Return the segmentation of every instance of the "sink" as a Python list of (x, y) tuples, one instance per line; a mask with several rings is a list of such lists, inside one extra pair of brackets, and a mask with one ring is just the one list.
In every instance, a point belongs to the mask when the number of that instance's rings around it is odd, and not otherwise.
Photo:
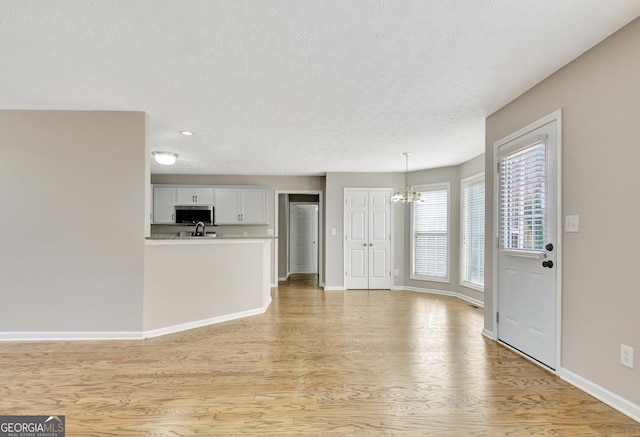
[(217, 237), (216, 233), (215, 232), (209, 233), (209, 232), (204, 235), (193, 235), (193, 232), (187, 231), (183, 231), (179, 232), (178, 237), (186, 237), (209, 238), (213, 238)]

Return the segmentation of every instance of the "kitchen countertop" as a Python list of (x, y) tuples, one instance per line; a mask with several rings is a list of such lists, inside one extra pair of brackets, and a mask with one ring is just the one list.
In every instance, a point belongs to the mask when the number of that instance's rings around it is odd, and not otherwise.
[(246, 240), (249, 239), (258, 239), (262, 240), (271, 239), (277, 239), (277, 236), (259, 236), (255, 235), (247, 236), (232, 235), (204, 236), (197, 237), (191, 236), (180, 236), (173, 234), (157, 234), (144, 238), (147, 240), (211, 240), (234, 239)]

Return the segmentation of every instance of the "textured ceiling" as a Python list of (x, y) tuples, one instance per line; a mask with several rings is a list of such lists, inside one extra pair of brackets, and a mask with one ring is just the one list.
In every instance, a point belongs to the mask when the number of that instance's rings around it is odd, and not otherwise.
[[(170, 168), (152, 164), (152, 173), (243, 174), (322, 174), (326, 172), (404, 171), (403, 151), (411, 152), (411, 170), (459, 164), (484, 152), (484, 118), (640, 15), (639, 0), (301, 0), (81, 0), (1, 0), (0, 5), (0, 109), (143, 110), (150, 115), (150, 149), (179, 153), (178, 163)], [(185, 138), (178, 130), (193, 130), (197, 135)]]

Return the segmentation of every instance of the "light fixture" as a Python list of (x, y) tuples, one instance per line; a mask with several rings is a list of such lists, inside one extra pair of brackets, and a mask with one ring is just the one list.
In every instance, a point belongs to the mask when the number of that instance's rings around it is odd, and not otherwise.
[(156, 151), (152, 152), (152, 156), (153, 155), (156, 162), (163, 165), (171, 165), (175, 164), (176, 160), (178, 157), (178, 155), (174, 153), (168, 152), (157, 152)]
[(186, 136), (191, 136), (195, 134), (192, 131), (182, 130), (183, 131), (179, 131), (179, 133)]
[(414, 202), (419, 203), (424, 201), (420, 192), (416, 191), (415, 187), (408, 184), (408, 158), (410, 154), (409, 152), (404, 152), (406, 165), (405, 178), (405, 185), (395, 191), (394, 195), (389, 199), (393, 202), (410, 203)]

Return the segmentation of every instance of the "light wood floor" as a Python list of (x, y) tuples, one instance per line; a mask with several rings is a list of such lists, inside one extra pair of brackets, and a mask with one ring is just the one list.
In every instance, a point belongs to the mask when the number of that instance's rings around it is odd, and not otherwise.
[(400, 291), (372, 291), (324, 292), (302, 278), (273, 289), (273, 301), (266, 314), (159, 338), (139, 341), (0, 343), (0, 414), (66, 415), (67, 436), (103, 436), (342, 435), (524, 436), (533, 435), (574, 436), (640, 436), (640, 424), (630, 419), (481, 335), (483, 311), (455, 298)]

